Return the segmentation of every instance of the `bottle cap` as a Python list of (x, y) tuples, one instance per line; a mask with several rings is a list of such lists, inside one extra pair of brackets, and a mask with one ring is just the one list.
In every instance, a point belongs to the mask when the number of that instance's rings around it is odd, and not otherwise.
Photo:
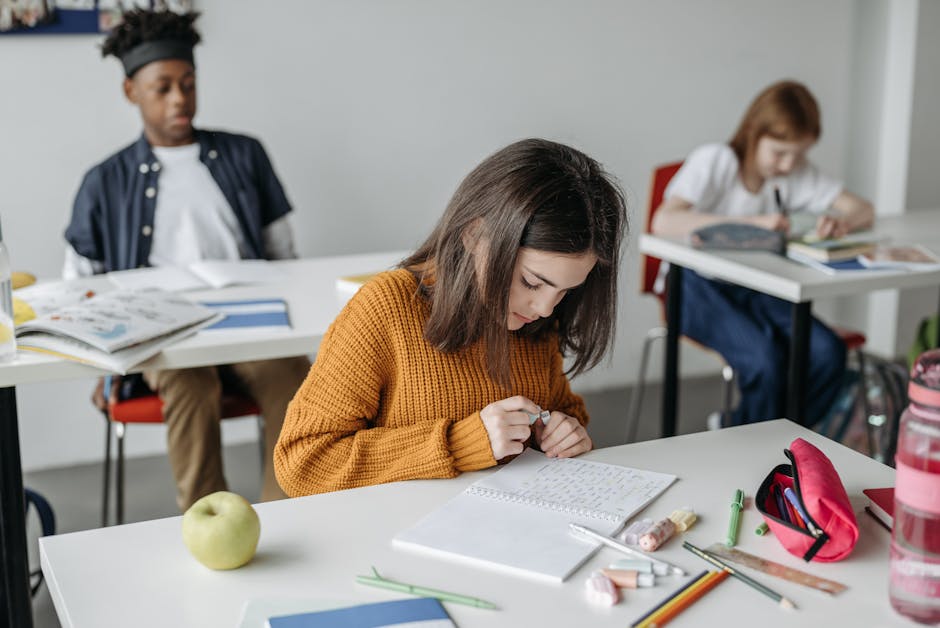
[(638, 587), (651, 587), (655, 585), (655, 578), (653, 574), (645, 573), (639, 573), (637, 577), (637, 583)]
[(651, 561), (642, 559), (622, 559), (614, 562), (609, 565), (610, 569), (639, 571), (637, 572), (652, 574), (654, 565)]

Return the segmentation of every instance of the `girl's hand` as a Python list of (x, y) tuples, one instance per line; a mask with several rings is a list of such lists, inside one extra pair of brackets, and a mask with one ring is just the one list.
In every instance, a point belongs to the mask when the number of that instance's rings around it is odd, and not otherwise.
[(833, 238), (838, 238), (843, 237), (849, 233), (849, 229), (846, 221), (834, 216), (824, 214), (817, 219), (816, 230), (816, 234), (820, 239)]
[(498, 461), (510, 455), (520, 454), (524, 449), (524, 443), (531, 435), (530, 421), (529, 414), (539, 414), (540, 410), (538, 405), (523, 396), (516, 396), (491, 403), (480, 411), (480, 416), (488, 435), (494, 458)]
[(592, 449), (593, 443), (586, 430), (577, 419), (560, 412), (553, 411), (546, 425), (540, 420), (535, 421), (535, 441), (547, 456), (565, 458), (577, 456)]
[(775, 231), (779, 231), (785, 233), (789, 232), (790, 226), (789, 218), (783, 214), (779, 213), (772, 213), (770, 214), (763, 214), (751, 217), (751, 223), (756, 226)]

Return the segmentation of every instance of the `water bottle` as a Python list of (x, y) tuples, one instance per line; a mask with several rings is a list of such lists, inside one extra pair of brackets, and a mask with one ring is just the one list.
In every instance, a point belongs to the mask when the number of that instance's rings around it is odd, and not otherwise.
[(940, 349), (922, 353), (913, 366), (908, 390), (909, 404), (902, 414), (899, 429), (896, 462), (895, 508), (890, 563), (890, 581), (889, 590), (892, 606), (900, 613), (918, 622), (932, 624), (940, 623)]
[(12, 360), (16, 354), (16, 344), (14, 332), (14, 312), (12, 298), (12, 272), (8, 252), (2, 237), (2, 228), (0, 228), (0, 362)]

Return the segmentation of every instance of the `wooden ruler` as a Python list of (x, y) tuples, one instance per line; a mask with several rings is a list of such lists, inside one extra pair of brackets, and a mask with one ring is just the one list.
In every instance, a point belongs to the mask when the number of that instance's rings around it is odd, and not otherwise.
[(830, 595), (835, 595), (847, 589), (846, 585), (835, 581), (826, 579), (734, 548), (730, 548), (720, 543), (716, 543), (705, 549), (710, 553), (734, 563), (752, 568), (768, 575), (780, 578), (821, 591)]

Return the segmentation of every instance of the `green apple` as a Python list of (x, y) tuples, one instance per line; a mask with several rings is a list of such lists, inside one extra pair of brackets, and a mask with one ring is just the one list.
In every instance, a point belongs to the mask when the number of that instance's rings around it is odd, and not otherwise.
[(219, 491), (203, 497), (195, 502), (184, 514), (182, 520), (182, 535), (184, 543), (194, 557), (207, 567), (218, 570), (235, 569), (249, 562), (255, 553), (260, 535), (260, 520), (252, 505), (240, 495), (225, 491)]

